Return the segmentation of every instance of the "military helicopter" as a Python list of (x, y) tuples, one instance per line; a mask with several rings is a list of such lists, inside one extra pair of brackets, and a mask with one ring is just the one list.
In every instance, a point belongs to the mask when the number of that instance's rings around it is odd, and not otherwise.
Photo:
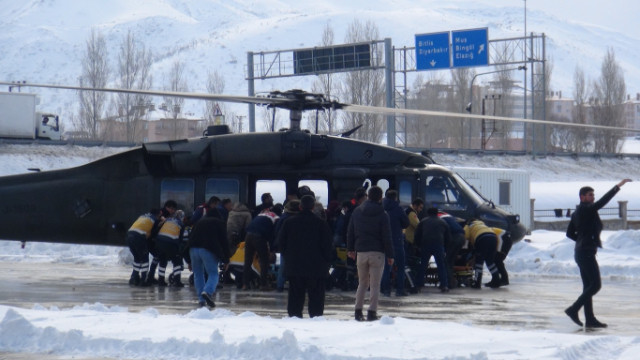
[[(322, 95), (295, 90), (254, 97), (119, 89), (97, 89), (57, 85), (21, 84), (25, 86), (165, 96), (255, 104), (290, 110), (290, 128), (277, 132), (232, 134), (226, 126), (211, 126), (203, 137), (150, 143), (75, 168), (0, 177), (0, 197), (3, 203), (3, 213), (0, 217), (0, 239), (102, 245), (124, 246), (127, 229), (139, 215), (161, 206), (167, 199), (174, 199), (187, 214), (212, 195), (255, 206), (257, 183), (264, 180), (278, 180), (285, 183), (287, 194), (295, 193), (302, 181), (317, 180), (326, 183), (328, 198), (339, 200), (351, 199), (355, 189), (366, 183), (375, 184), (386, 182), (389, 188), (397, 189), (401, 203), (407, 204), (417, 197), (423, 198), (428, 206), (434, 206), (462, 219), (477, 218), (492, 226), (504, 229), (514, 242), (521, 241), (526, 231), (517, 214), (508, 213), (487, 201), (459, 176), (446, 167), (437, 164), (428, 156), (386, 146), (339, 136), (313, 134), (300, 128), (302, 111), (336, 109), (344, 111), (412, 114), (446, 116), (462, 116), (457, 114), (415, 110), (406, 110), (344, 104), (328, 100)], [(497, 120), (520, 121), (524, 119), (492, 117)], [(555, 123), (537, 120), (523, 120), (528, 122)], [(12, 85), (1, 81), (0, 85)]]

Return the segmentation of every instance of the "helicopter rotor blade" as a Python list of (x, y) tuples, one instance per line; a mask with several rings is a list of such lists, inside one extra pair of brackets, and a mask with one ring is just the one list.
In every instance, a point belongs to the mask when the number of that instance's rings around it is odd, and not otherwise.
[(587, 128), (640, 133), (640, 129), (629, 128), (609, 126), (602, 125), (573, 123), (544, 120), (529, 119), (509, 117), (474, 114), (468, 114), (439, 111), (409, 109), (391, 108), (372, 106), (368, 106), (347, 104), (343, 104), (342, 110), (347, 112), (389, 115), (399, 115), (431, 116), (445, 118), (467, 118), (481, 120), (493, 120), (511, 122), (522, 122), (536, 124)]
[[(310, 102), (310, 108), (327, 107), (327, 106), (349, 112), (388, 115), (398, 115), (431, 116), (445, 118), (464, 118), (480, 120), (490, 120), (561, 126), (640, 133), (639, 129), (590, 124), (584, 124), (520, 118), (487, 115), (458, 113), (441, 111), (393, 108), (337, 103), (339, 102)], [(26, 83), (0, 82), (0, 85), (27, 87), (34, 87), (86, 91), (100, 91), (116, 93), (124, 93), (154, 96), (165, 96), (208, 101), (217, 101), (271, 106), (289, 108), (296, 108), (301, 100), (294, 97), (280, 96), (288, 94), (276, 92), (267, 97), (255, 96), (245, 96), (199, 93), (151, 90), (124, 89), (112, 88), (92, 88), (76, 86)]]
[(290, 104), (294, 102), (292, 99), (243, 96), (215, 94), (184, 92), (149, 90), (128, 89), (108, 88), (91, 88), (87, 87), (45, 84), (19, 83), (0, 82), (0, 85), (47, 88), (71, 90), (84, 91), (96, 91), (142, 95), (175, 97), (188, 99), (240, 103), (262, 105), (279, 105)]

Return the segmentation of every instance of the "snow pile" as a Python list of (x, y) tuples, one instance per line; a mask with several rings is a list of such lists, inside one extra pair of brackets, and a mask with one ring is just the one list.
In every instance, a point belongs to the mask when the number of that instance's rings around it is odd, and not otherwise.
[(0, 351), (55, 354), (76, 357), (174, 359), (324, 359), (328, 360), (351, 359), (458, 359), (481, 360), (498, 358), (503, 359), (560, 359), (583, 358), (634, 359), (640, 348), (640, 337), (591, 336), (525, 331), (505, 331), (474, 328), (459, 324), (385, 317), (374, 323), (360, 323), (353, 321), (339, 321), (322, 318), (307, 319), (258, 317), (250, 313), (235, 315), (222, 310), (199, 309), (184, 315), (157, 315), (153, 310), (135, 313), (99, 306), (88, 306), (66, 310), (37, 308), (31, 309), (19, 309), (0, 306)]

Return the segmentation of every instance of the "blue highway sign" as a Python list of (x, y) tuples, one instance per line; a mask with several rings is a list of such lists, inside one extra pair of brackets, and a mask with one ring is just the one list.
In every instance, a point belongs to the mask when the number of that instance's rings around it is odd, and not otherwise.
[(452, 49), (453, 67), (487, 66), (489, 62), (488, 49), (488, 28), (482, 28), (480, 29), (462, 30), (452, 31)]
[(416, 51), (416, 70), (426, 70), (445, 69), (450, 67), (450, 36), (449, 32), (441, 32), (443, 33), (419, 34), (415, 35)]

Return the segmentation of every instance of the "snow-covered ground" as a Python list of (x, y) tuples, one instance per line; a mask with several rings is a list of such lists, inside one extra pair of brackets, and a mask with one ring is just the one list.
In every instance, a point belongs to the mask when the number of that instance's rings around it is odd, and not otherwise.
[[(28, 309), (0, 305), (0, 353), (44, 353), (65, 358), (80, 358), (229, 359), (572, 359), (596, 358), (619, 359), (636, 359), (640, 349), (640, 332), (634, 336), (619, 336), (611, 332), (604, 335), (531, 330), (511, 331), (498, 328), (478, 328), (463, 322), (416, 320), (387, 316), (375, 323), (360, 323), (329, 318), (297, 319), (260, 316), (250, 312), (234, 313), (221, 306), (213, 310), (203, 308), (185, 313), (163, 314), (153, 307), (137, 313), (120, 306), (109, 307), (97, 303), (65, 308), (35, 306)], [(532, 181), (532, 195), (542, 202), (548, 197), (558, 201), (565, 198), (575, 206), (579, 185), (592, 184), (600, 195), (624, 176), (637, 181), (624, 186), (616, 199), (640, 200), (638, 168), (634, 160), (604, 160), (560, 158), (533, 159), (458, 157), (436, 157), (437, 161), (449, 165), (505, 167), (529, 169)], [(512, 276), (543, 276), (580, 278), (573, 257), (573, 242), (565, 238), (563, 233), (539, 230), (515, 245), (506, 262)], [(31, 167), (38, 167), (44, 170), (78, 165), (123, 149), (92, 148), (0, 145), (0, 175), (20, 173)], [(0, 261), (49, 263), (54, 262), (112, 264), (121, 262), (122, 248), (38, 243), (28, 243), (23, 250), (14, 242), (0, 241)], [(604, 231), (604, 248), (597, 254), (606, 287), (607, 279), (640, 279), (640, 231)]]

